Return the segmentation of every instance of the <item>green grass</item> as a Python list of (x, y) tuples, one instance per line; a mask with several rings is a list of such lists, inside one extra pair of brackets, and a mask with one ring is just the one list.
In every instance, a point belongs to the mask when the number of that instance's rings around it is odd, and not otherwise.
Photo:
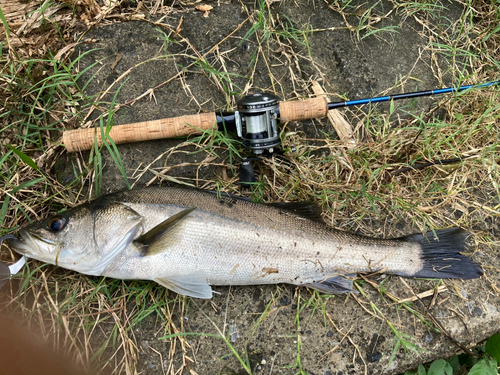
[(474, 349), (474, 356), (462, 355), (456, 355), (446, 360), (442, 359), (438, 359), (427, 365), (419, 365), (417, 371), (406, 371), (403, 375), (451, 375), (455, 374), (482, 375), (498, 375), (498, 363), (500, 347), (499, 335), (497, 334), (488, 339), (486, 344)]

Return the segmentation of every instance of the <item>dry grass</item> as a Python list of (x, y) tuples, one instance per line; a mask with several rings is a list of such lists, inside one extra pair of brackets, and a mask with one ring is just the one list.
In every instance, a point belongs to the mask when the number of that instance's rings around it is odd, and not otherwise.
[[(281, 132), (285, 149), (296, 146), (297, 152), (288, 152), (286, 161), (276, 157), (258, 165), (259, 181), (248, 195), (266, 201), (315, 200), (322, 205), (326, 222), (337, 228), (375, 236), (398, 236), (417, 231), (454, 226), (470, 228), (476, 242), (494, 248), (499, 246), (498, 238), (492, 238), (484, 222), (485, 216), (498, 218), (500, 190), (500, 95), (497, 89), (491, 88), (446, 98), (436, 98), (436, 104), (425, 113), (400, 117), (401, 111), (371, 109), (369, 113), (356, 109), (349, 110), (346, 115), (355, 126), (359, 147), (348, 151), (340, 141), (331, 138), (309, 139), (291, 123)], [(112, 22), (145, 19), (147, 15), (161, 16), (193, 8), (195, 4), (184, 4), (179, 8), (166, 7), (161, 1), (146, 4), (114, 1), (98, 2), (20, 3), (3, 0), (0, 4), (9, 27), (0, 37), (4, 42), (1, 58), (0, 99), (4, 110), (0, 119), (0, 212), (1, 234), (14, 231), (26, 223), (87, 200), (82, 185), (94, 186), (100, 172), (98, 152), (92, 160), (80, 157), (76, 183), (66, 186), (58, 182), (52, 167), (65, 150), (60, 144), (61, 130), (66, 127), (88, 126), (87, 118), (104, 96), (89, 101), (75, 83), (79, 69), (67, 58), (73, 47), (85, 41), (85, 34), (76, 42), (71, 39), (72, 32)], [(150, 283), (119, 281), (86, 277), (31, 261), (18, 283), (11, 284), (4, 306), (23, 318), (59, 349), (71, 353), (78, 363), (97, 366), (113, 373), (135, 373), (140, 349), (133, 328), (154, 312), (157, 317), (159, 335), (169, 338), (170, 351), (160, 355), (164, 373), (195, 372), (188, 365), (196, 361), (183, 327), (188, 300)], [(380, 17), (370, 8), (352, 5), (350, 1), (334, 2), (330, 8), (343, 16), (354, 37), (359, 38), (369, 32), (384, 38), (383, 30), (377, 27), (378, 21), (394, 13), (413, 18), (423, 25), (423, 36), (429, 41), (427, 52), (433, 56), (447, 56), (452, 63), (444, 72), (436, 59), (431, 63), (435, 76), (442, 83), (444, 75), (451, 75), (454, 82), (473, 84), (496, 79), (500, 57), (499, 13), (494, 4), (481, 1), (467, 7), (461, 20), (444, 31), (432, 25), (433, 12), (422, 3), (400, 3), (393, 0), (394, 8)], [(275, 16), (264, 1), (257, 10), (248, 8), (247, 22), (251, 25), (257, 45), (277, 45), (288, 64), (298, 67), (301, 60), (310, 60), (321, 77), (321, 69), (309, 55), (301, 55), (296, 49), (297, 41), (307, 48), (307, 34), (321, 30), (285, 30), (284, 21)], [(225, 95), (228, 108), (234, 105), (235, 97), (227, 94), (236, 89), (225, 66), (226, 60), (219, 50), (223, 40), (209, 51), (217, 57), (210, 64), (191, 47), (192, 66), (202, 72), (214, 67), (213, 83)], [(165, 152), (166, 161), (174, 155), (211, 147), (214, 154), (230, 149), (236, 159), (242, 150), (215, 132), (197, 141), (189, 140)], [(240, 91), (246, 93), (251, 89), (258, 60), (265, 60), (272, 90), (287, 97), (302, 96), (309, 91), (309, 82), (292, 71), (294, 92), (285, 94), (279, 78), (274, 76), (262, 47), (255, 56), (247, 86)], [(181, 181), (196, 186), (241, 194), (235, 177), (199, 181), (196, 174)], [(138, 169), (132, 177), (138, 179), (147, 171), (156, 171), (155, 183), (168, 178), (168, 172), (180, 165), (154, 169), (149, 165)], [(459, 163), (399, 172), (402, 168), (433, 161), (468, 157)], [(231, 169), (233, 161), (214, 159), (210, 153), (197, 167), (210, 164)], [(4, 249), (0, 257), (5, 262), (13, 262), (16, 256)], [(167, 31), (183, 41), (180, 25)], [(498, 270), (486, 268), (486, 276), (495, 281)], [(360, 303), (369, 310), (372, 302), (359, 295)], [(387, 322), (382, 312), (372, 310), (371, 314)], [(347, 22), (353, 14), (358, 17), (359, 25)], [(181, 355), (180, 367), (174, 367), (174, 356)], [(403, 77), (399, 89), (410, 77)], [(492, 289), (498, 293), (497, 285), (490, 283)], [(160, 85), (147, 92), (151, 96)], [(134, 103), (141, 98), (134, 98), (126, 104)], [(18, 149), (17, 155), (7, 145)]]

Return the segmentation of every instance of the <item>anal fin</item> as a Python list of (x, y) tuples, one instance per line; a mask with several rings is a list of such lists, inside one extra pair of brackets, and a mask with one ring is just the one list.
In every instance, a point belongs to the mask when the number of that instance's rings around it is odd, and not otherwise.
[(310, 282), (304, 283), (299, 285), (316, 290), (322, 293), (329, 294), (342, 294), (356, 291), (353, 288), (353, 279), (357, 274), (349, 274), (347, 275), (337, 275), (328, 277), (324, 279), (314, 280)]
[(197, 271), (190, 274), (178, 276), (168, 276), (154, 279), (155, 282), (181, 295), (185, 295), (191, 297), (205, 299), (211, 299), (213, 291), (208, 282), (206, 273), (203, 271)]

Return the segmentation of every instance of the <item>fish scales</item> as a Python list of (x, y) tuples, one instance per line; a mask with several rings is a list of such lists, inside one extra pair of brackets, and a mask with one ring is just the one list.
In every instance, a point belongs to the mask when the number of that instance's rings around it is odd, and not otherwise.
[[(299, 216), (284, 209), (229, 197), (219, 197), (215, 194), (193, 190), (172, 188), (168, 190), (157, 188), (151, 191), (139, 190), (119, 194), (117, 198), (145, 218), (144, 231), (149, 230), (170, 216), (193, 205), (200, 208), (191, 213), (182, 224), (182, 233), (176, 237), (174, 243), (168, 245), (169, 251), (147, 258), (130, 258), (126, 264), (132, 278), (144, 278), (155, 264), (175, 260), (174, 274), (203, 268), (207, 273), (210, 283), (216, 285), (238, 285), (251, 284), (258, 280), (260, 284), (283, 282), (301, 284), (314, 280), (318, 281), (332, 274), (364, 272), (386, 269), (411, 276), (421, 269), (420, 250), (418, 244), (400, 241), (399, 243), (393, 241), (352, 235), (346, 232), (338, 231), (323, 224)], [(116, 264), (117, 273), (122, 272), (125, 265)], [(263, 272), (267, 268), (278, 272)], [(117, 277), (116, 273), (111, 273), (110, 277)]]
[(463, 251), (467, 233), (458, 229), (447, 229), (436, 232), (439, 238), (434, 238), (432, 234), (417, 234), (397, 239), (381, 239), (359, 236), (332, 228), (301, 213), (305, 205), (281, 206), (255, 203), (241, 198), (192, 189), (158, 187), (133, 190), (107, 195), (87, 204), (79, 206), (20, 230), (20, 239), (8, 241), (10, 246), (21, 254), (90, 275), (127, 279), (153, 280), (179, 293), (207, 299), (213, 295), (210, 285), (244, 285), (286, 283), (306, 286), (328, 293), (344, 293), (352, 290), (352, 277), (359, 272), (379, 271), (410, 277), (473, 278), (482, 275), (482, 269), (458, 252)]

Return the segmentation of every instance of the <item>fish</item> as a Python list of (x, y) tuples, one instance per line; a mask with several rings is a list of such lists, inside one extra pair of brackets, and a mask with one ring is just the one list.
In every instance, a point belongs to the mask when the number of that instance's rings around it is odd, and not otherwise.
[(22, 255), (84, 274), (127, 280), (151, 280), (181, 295), (205, 299), (212, 298), (214, 286), (279, 284), (283, 283), (306, 287), (328, 294), (341, 294), (353, 291), (353, 279), (360, 273), (382, 272), (406, 277), (472, 279), (483, 275), (482, 267), (462, 254), (466, 250), (469, 233), (459, 228), (449, 228), (423, 234), (419, 233), (393, 239), (370, 238), (332, 228), (322, 221), (320, 207), (310, 202), (266, 204), (231, 195), (195, 189), (174, 187), (148, 187), (109, 194), (49, 217), (20, 229), (18, 237), (6, 239), (10, 248)]

